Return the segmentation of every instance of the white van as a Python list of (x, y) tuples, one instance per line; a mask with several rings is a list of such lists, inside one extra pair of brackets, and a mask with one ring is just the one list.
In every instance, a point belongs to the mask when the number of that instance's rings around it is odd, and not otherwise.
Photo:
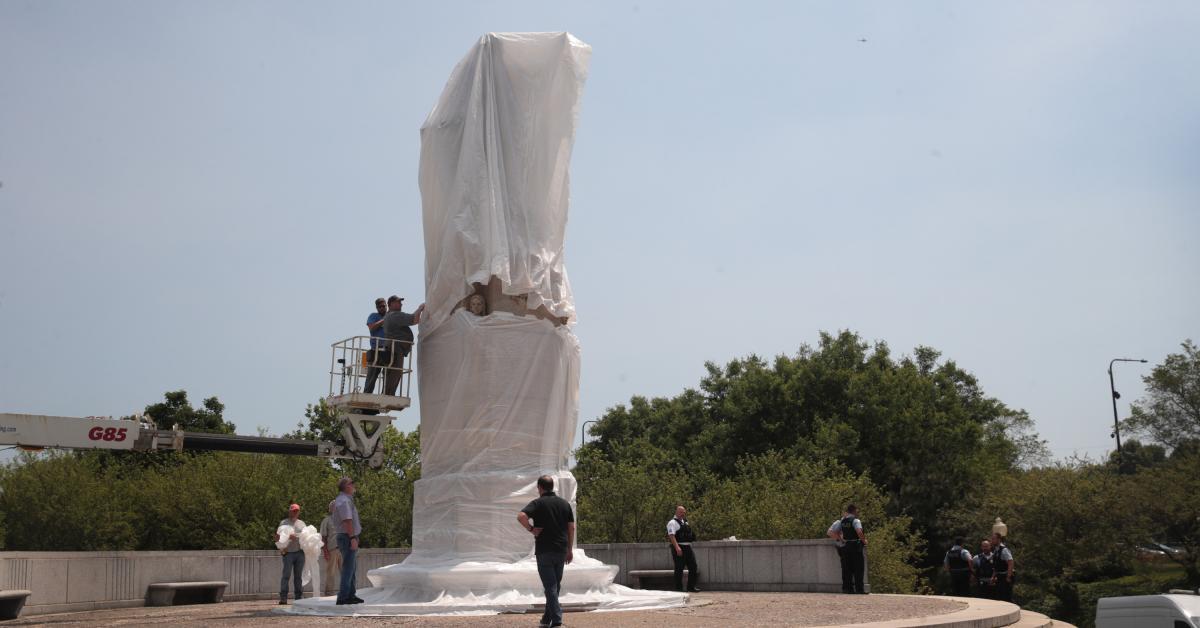
[(1102, 598), (1098, 600), (1096, 615), (1096, 628), (1200, 628), (1200, 596), (1191, 594), (1167, 594)]

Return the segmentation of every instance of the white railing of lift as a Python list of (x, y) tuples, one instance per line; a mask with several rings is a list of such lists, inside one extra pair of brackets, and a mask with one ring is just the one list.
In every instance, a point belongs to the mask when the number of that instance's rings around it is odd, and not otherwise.
[[(354, 336), (332, 343), (329, 390), (330, 396), (364, 392), (371, 369), (378, 369), (372, 391), (383, 393), (389, 373), (400, 378), (394, 396), (410, 397), (413, 351), (413, 342), (409, 341), (368, 336)], [(402, 352), (402, 347), (408, 351)], [(399, 354), (399, 360), (394, 359)]]

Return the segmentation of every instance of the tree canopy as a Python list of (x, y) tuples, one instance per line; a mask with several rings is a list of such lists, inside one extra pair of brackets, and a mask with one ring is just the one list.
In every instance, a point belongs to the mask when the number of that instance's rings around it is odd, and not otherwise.
[(186, 390), (165, 392), (164, 401), (146, 406), (144, 413), (151, 419), (159, 429), (168, 430), (177, 425), (184, 431), (233, 434), (236, 428), (234, 424), (223, 419), (224, 405), (214, 396), (204, 400), (200, 409), (195, 408), (189, 403)]
[[(350, 461), (340, 465), (321, 458), (221, 452), (204, 453), (83, 451), (23, 454), (0, 470), (0, 548), (11, 550), (168, 550), (269, 548), (271, 535), (291, 503), (300, 503), (304, 522), (317, 526), (326, 515), (328, 503), (336, 496), (338, 476), (349, 474), (356, 478), (358, 510), (364, 525), (363, 546), (399, 547), (411, 543), (412, 485), (419, 476), (419, 433), (403, 433), (391, 427), (383, 436), (386, 464), (378, 471)], [(187, 431), (232, 431), (232, 425), (221, 418), (222, 405), (216, 397), (205, 400), (203, 409), (192, 409), (183, 390), (165, 393), (165, 402), (148, 406), (147, 412), (161, 428), (178, 423)], [(320, 434), (338, 440), (323, 400), (309, 407), (308, 420), (294, 435)]]
[[(599, 458), (587, 454), (593, 450), (617, 467), (628, 461), (628, 452), (656, 450), (662, 459), (703, 484), (736, 476), (740, 459), (775, 453), (804, 459), (833, 461), (855, 474), (866, 474), (882, 487), (888, 516), (909, 516), (931, 541), (939, 542), (951, 533), (941, 517), (946, 508), (990, 477), (1046, 458), (1044, 442), (1035, 437), (1028, 415), (986, 395), (976, 378), (929, 347), (917, 347), (911, 356), (894, 358), (885, 342), (868, 343), (853, 332), (822, 333), (817, 347), (802, 346), (795, 356), (778, 356), (769, 362), (756, 356), (733, 360), (723, 367), (710, 363), (698, 389), (688, 389), (673, 398), (632, 398), (629, 404), (610, 408), (589, 431), (595, 438), (582, 448), (580, 459), (583, 469)], [(694, 486), (698, 494), (707, 486)]]
[(1143, 380), (1147, 390), (1145, 397), (1133, 404), (1127, 425), (1130, 429), (1170, 448), (1175, 448), (1190, 442), (1200, 441), (1200, 348), (1189, 339), (1181, 344), (1182, 352), (1168, 355), (1162, 364), (1157, 365)]

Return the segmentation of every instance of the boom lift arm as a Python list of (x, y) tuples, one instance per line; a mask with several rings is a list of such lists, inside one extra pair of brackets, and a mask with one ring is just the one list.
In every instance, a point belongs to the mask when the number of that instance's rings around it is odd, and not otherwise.
[(376, 468), (383, 464), (383, 455), (380, 440), (392, 416), (350, 413), (343, 415), (343, 443), (266, 437), (190, 432), (179, 429), (161, 430), (148, 420), (113, 419), (106, 417), (68, 417), (24, 414), (0, 413), (0, 445), (11, 445), (33, 450), (50, 448), (144, 451), (227, 451), (305, 456), (366, 461), (369, 466)]
[[(340, 443), (267, 437), (233, 435), (182, 431), (177, 424), (171, 430), (158, 429), (154, 422), (142, 416), (131, 419), (113, 419), (109, 417), (68, 417), (26, 414), (0, 413), (0, 444), (36, 450), (50, 448), (150, 451), (226, 451), (306, 456), (364, 461), (374, 469), (382, 466), (384, 457), (380, 439), (393, 419), (387, 412), (400, 411), (410, 406), (411, 342), (356, 336), (333, 343), (327, 404), (338, 412), (342, 425)], [(376, 383), (383, 393), (375, 393)]]

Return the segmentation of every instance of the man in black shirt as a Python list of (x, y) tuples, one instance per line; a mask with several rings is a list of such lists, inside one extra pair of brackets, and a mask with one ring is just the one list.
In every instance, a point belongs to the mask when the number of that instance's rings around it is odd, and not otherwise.
[(553, 627), (562, 625), (562, 610), (558, 600), (560, 586), (565, 564), (573, 561), (573, 548), (575, 537), (575, 519), (570, 503), (555, 494), (553, 477), (542, 475), (537, 482), (539, 497), (525, 506), (517, 515), (518, 522), (535, 536), (535, 550), (538, 572), (544, 588), (546, 600), (544, 613), (539, 626)]
[(845, 510), (845, 515), (840, 522), (836, 522), (831, 530), (835, 529), (834, 538), (844, 543), (841, 554), (842, 580), (842, 589), (843, 593), (865, 594), (864, 576), (865, 572), (865, 561), (864, 554), (867, 540), (863, 530), (861, 521), (857, 516), (858, 510), (855, 504), (848, 504)]

